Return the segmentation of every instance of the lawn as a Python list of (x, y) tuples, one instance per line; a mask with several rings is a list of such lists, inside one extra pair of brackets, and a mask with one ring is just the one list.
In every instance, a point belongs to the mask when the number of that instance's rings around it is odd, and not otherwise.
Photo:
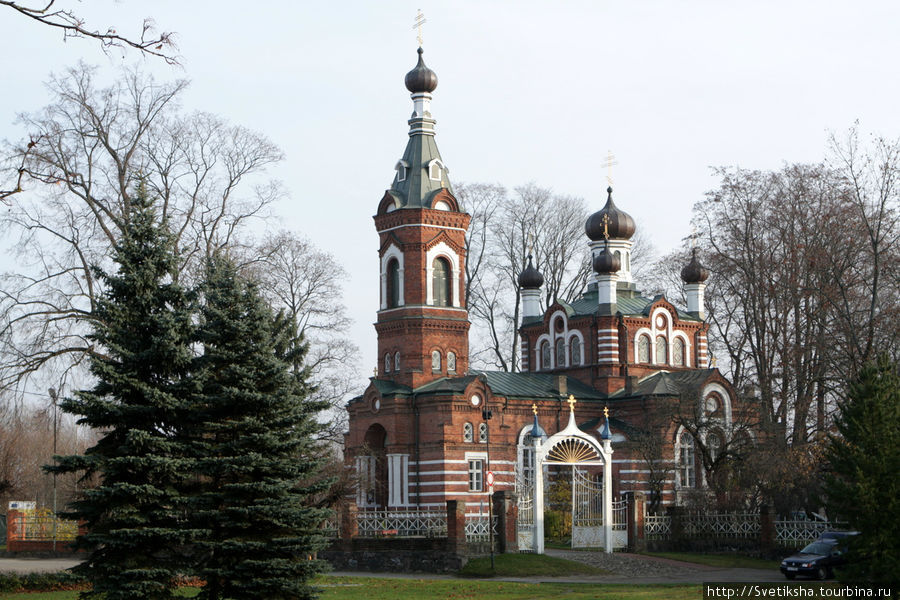
[[(560, 584), (526, 584), (490, 581), (458, 580), (401, 579), (323, 576), (316, 581), (322, 588), (320, 599), (325, 600), (436, 600), (482, 600), (487, 598), (501, 600), (542, 600), (550, 597), (556, 600), (696, 600), (702, 596), (700, 584), (667, 586), (661, 585), (636, 586), (632, 585)], [(48, 592), (42, 593), (0, 594), (0, 600), (76, 600), (78, 592)], [(192, 597), (197, 590), (191, 590), (185, 597)]]
[(644, 555), (706, 565), (714, 567), (725, 568), (779, 569), (779, 561), (774, 561), (734, 554), (709, 554), (682, 552), (671, 552), (649, 553), (643, 553)]

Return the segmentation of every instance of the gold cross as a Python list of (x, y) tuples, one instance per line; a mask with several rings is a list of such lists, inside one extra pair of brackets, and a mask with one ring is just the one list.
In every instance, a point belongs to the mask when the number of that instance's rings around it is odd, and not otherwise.
[(535, 402), (532, 407), (533, 414), (536, 416), (537, 414), (537, 407)]
[(419, 47), (423, 47), (422, 29), (422, 25), (427, 22), (427, 21), (421, 9), (418, 9), (413, 28), (418, 30), (417, 39)]
[(604, 411), (604, 415), (607, 419), (609, 418), (609, 414), (608, 407), (604, 407), (603, 413)]
[(576, 400), (573, 395), (570, 394), (570, 395), (567, 401), (570, 406), (570, 411), (574, 413), (574, 407), (577, 401)]
[(618, 164), (611, 150), (608, 150), (606, 159), (600, 166), (607, 167), (608, 171), (607, 180), (610, 187), (613, 183), (612, 176), (612, 166)]
[(610, 220), (608, 214), (605, 212), (601, 220), (603, 224), (603, 235), (604, 239), (609, 240), (608, 225)]
[(376, 367), (374, 368), (373, 369), (373, 376), (376, 377), (378, 376), (378, 368)]

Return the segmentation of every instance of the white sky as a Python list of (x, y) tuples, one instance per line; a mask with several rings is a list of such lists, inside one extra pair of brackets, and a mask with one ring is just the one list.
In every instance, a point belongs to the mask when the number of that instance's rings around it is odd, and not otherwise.
[[(690, 233), (690, 208), (716, 183), (708, 167), (720, 164), (771, 170), (786, 162), (815, 162), (823, 157), (829, 131), (843, 132), (858, 118), (862, 129), (893, 138), (900, 135), (898, 58), (900, 54), (900, 2), (756, 1), (497, 1), (261, 2), (158, 0), (147, 2), (67, 2), (97, 28), (115, 25), (121, 34), (135, 35), (144, 16), (152, 16), (162, 30), (177, 31), (183, 70), (121, 51), (105, 58), (94, 41), (62, 41), (60, 33), (3, 10), (0, 14), (0, 49), (4, 73), (0, 105), (0, 138), (18, 139), (22, 132), (12, 124), (17, 112), (38, 109), (49, 100), (43, 84), (49, 73), (82, 59), (107, 68), (139, 60), (160, 79), (186, 77), (194, 82), (182, 100), (186, 109), (210, 111), (266, 135), (285, 150), (287, 160), (271, 173), (284, 181), (292, 197), (277, 208), (283, 227), (305, 233), (321, 248), (334, 254), (350, 273), (345, 299), (355, 323), (352, 336), (363, 352), (364, 375), (376, 364), (374, 322), (378, 298), (377, 236), (371, 219), (405, 147), (411, 103), (402, 78), (416, 64), (414, 17), (420, 7), (428, 19), (424, 29), (426, 62), (440, 77), (432, 106), (437, 123), (437, 140), (453, 181), (500, 183), (511, 188), (531, 181), (560, 193), (584, 197), (596, 210), (605, 202), (606, 170), (599, 166), (609, 148), (619, 160), (613, 174), (616, 203), (635, 217), (638, 227), (650, 231), (657, 249), (666, 252)], [(12, 267), (9, 257), (0, 260), (3, 269)]]

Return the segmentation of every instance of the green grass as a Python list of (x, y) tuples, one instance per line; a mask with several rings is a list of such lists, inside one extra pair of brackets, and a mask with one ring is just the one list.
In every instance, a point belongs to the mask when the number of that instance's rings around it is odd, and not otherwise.
[(458, 574), (464, 577), (492, 577), (497, 576), (512, 577), (546, 576), (550, 577), (584, 575), (599, 575), (610, 574), (607, 571), (577, 562), (550, 556), (533, 554), (503, 554), (494, 556), (494, 567), (492, 571), (489, 556), (470, 560)]
[(644, 553), (645, 555), (723, 568), (778, 569), (780, 562), (734, 554), (710, 554), (679, 552), (662, 552), (660, 553)]
[[(362, 577), (333, 577), (325, 576), (318, 579), (317, 583), (322, 586), (321, 600), (482, 600), (487, 598), (501, 600), (542, 600), (550, 597), (556, 600), (696, 600), (702, 596), (700, 584), (684, 585), (651, 585), (641, 586), (627, 585), (567, 584), (525, 584), (504, 582), (465, 580), (394, 579)], [(43, 593), (0, 594), (1, 600), (76, 600), (78, 592), (47, 592)], [(197, 590), (189, 590), (193, 595)]]

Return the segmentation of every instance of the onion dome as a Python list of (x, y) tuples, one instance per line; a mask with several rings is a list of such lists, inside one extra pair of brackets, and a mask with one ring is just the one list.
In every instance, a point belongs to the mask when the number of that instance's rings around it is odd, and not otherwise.
[(419, 46), (418, 51), (419, 56), (417, 66), (405, 75), (405, 84), (408, 90), (412, 93), (431, 93), (436, 89), (438, 82), (436, 73), (427, 67), (422, 59), (423, 49)]
[(533, 420), (533, 425), (530, 434), (533, 439), (539, 439), (546, 440), (548, 436), (541, 426), (539, 425), (537, 417), (536, 409)]
[(532, 259), (532, 255), (528, 255), (528, 263), (525, 269), (518, 275), (518, 283), (520, 288), (527, 289), (536, 289), (541, 287), (544, 282), (544, 276), (533, 266)]
[(612, 200), (612, 187), (607, 187), (608, 199), (603, 208), (589, 217), (585, 224), (585, 230), (588, 237), (593, 241), (604, 240), (606, 231), (610, 239), (630, 239), (635, 231), (635, 222), (631, 216), (617, 207)]
[(621, 261), (619, 256), (609, 251), (608, 242), (602, 251), (594, 256), (593, 261), (593, 268), (596, 273), (603, 275), (618, 273), (621, 268)]
[(696, 247), (692, 249), (692, 256), (691, 261), (681, 270), (681, 277), (684, 282), (688, 284), (693, 284), (705, 282), (709, 276), (709, 272), (700, 262), (697, 255), (698, 255), (697, 249)]

